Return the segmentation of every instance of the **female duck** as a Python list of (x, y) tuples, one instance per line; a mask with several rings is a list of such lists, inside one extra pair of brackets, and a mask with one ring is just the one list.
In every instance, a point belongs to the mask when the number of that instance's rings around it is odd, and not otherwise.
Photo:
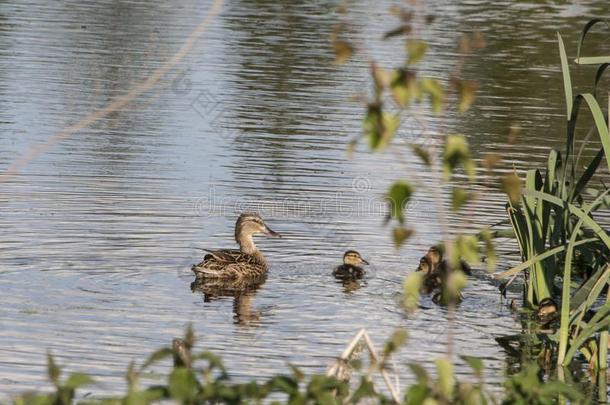
[(239, 246), (239, 250), (232, 249), (209, 251), (198, 265), (193, 265), (192, 270), (195, 274), (198, 280), (215, 279), (236, 280), (240, 279), (261, 277), (267, 272), (267, 264), (263, 255), (257, 248), (253, 240), (253, 236), (260, 233), (274, 237), (281, 237), (280, 235), (269, 228), (258, 214), (250, 213), (244, 213), (239, 216), (235, 226), (235, 239)]
[(349, 250), (344, 253), (343, 259), (343, 264), (337, 267), (333, 270), (333, 274), (336, 278), (341, 279), (359, 279), (363, 277), (365, 273), (365, 270), (359, 266), (363, 264), (366, 265), (370, 264), (365, 260), (364, 260), (358, 252), (354, 250)]

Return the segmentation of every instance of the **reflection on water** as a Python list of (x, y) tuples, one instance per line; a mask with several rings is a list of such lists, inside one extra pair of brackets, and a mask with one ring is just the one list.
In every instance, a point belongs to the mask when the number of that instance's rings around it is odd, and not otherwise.
[[(358, 329), (365, 326), (379, 343), (397, 327), (408, 328), (411, 342), (400, 353), (399, 363), (431, 360), (445, 353), (447, 311), (424, 298), (421, 311), (407, 318), (398, 307), (402, 278), (417, 267), (418, 257), (441, 238), (433, 200), (447, 191), (434, 187), (416, 157), (406, 152), (400, 164), (392, 153), (370, 154), (362, 144), (352, 159), (345, 152), (347, 142), (359, 133), (363, 107), (348, 100), (366, 87), (368, 64), (359, 58), (342, 67), (334, 66), (328, 40), (338, 17), (332, 4), (316, 0), (304, 3), (241, 0), (229, 3), (186, 61), (160, 87), (53, 148), (0, 187), (0, 391), (8, 394), (45, 386), (45, 353), (48, 347), (70, 369), (94, 373), (107, 393), (121, 390), (126, 365), (181, 335), (186, 324), (192, 321), (200, 346), (221, 354), (237, 380), (268, 376), (293, 363), (310, 372), (322, 372)], [(50, 6), (39, 0), (3, 3), (0, 16), (4, 29), (0, 30), (0, 170), (48, 136), (125, 92), (175, 52), (210, 6), (199, 2), (64, 2)], [(447, 116), (447, 131), (467, 134), (477, 154), (496, 152), (504, 156), (498, 171), (528, 168), (545, 160), (549, 147), (563, 145), (563, 96), (555, 46), (556, 30), (563, 32), (571, 49), (583, 23), (592, 15), (608, 15), (608, 4), (592, 0), (565, 4), (518, 1), (482, 2), (437, 0), (424, 5), (439, 18), (429, 27), (417, 27), (432, 46), (423, 68), (429, 75), (443, 77), (457, 52), (455, 45), (460, 33), (481, 29), (489, 46), (465, 67), (466, 78), (480, 81), (476, 107), (463, 116)], [(237, 213), (258, 210), (285, 239), (259, 242), (271, 266), (266, 282), (249, 292), (188, 290), (193, 277), (189, 267), (200, 258), (200, 247), (230, 246)], [(456, 352), (482, 357), (488, 367), (486, 380), (495, 385), (500, 381), (508, 360), (493, 338), (521, 329), (499, 298), (494, 280), (481, 269), (470, 278), (455, 326)], [(402, 250), (395, 250), (384, 222), (383, 195), (390, 181), (406, 176), (421, 188), (408, 212), (409, 224), (417, 233)], [(359, 38), (367, 40), (376, 59), (388, 67), (396, 61), (396, 42), (379, 40), (394, 20), (387, 11), (391, 2), (380, 2), (373, 13), (370, 2), (355, 1), (351, 10)], [(469, 230), (504, 219), (504, 197), (484, 179), (474, 190), (484, 197), (470, 209), (467, 221), (452, 217), (451, 227)], [(358, 249), (372, 264), (359, 285), (337, 284), (330, 273), (347, 249)], [(512, 244), (499, 245), (505, 268), (517, 260)], [(395, 143), (397, 148), (417, 135), (417, 128), (406, 124)], [(523, 129), (515, 144), (506, 143), (509, 124), (518, 121)], [(470, 369), (457, 359), (457, 373), (467, 375)], [(404, 368), (402, 382), (414, 377)]]
[(240, 279), (231, 280), (213, 279), (191, 282), (191, 289), (194, 293), (198, 293), (202, 294), (204, 303), (208, 303), (215, 299), (219, 299), (225, 297), (233, 298), (233, 311), (236, 324), (249, 324), (260, 320), (262, 312), (252, 309), (252, 301), (256, 294), (256, 291), (266, 282), (266, 276), (256, 278)]

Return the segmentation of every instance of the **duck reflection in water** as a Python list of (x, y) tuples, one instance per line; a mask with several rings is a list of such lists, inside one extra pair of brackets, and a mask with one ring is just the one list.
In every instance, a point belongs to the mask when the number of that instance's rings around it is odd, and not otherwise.
[(195, 281), (191, 283), (191, 292), (201, 293), (203, 297), (203, 301), (207, 303), (225, 298), (233, 298), (233, 319), (236, 324), (242, 324), (246, 325), (260, 321), (263, 312), (252, 308), (252, 300), (255, 296), (257, 291), (266, 282), (266, 276), (263, 276), (255, 278), (228, 280), (206, 280), (205, 282)]

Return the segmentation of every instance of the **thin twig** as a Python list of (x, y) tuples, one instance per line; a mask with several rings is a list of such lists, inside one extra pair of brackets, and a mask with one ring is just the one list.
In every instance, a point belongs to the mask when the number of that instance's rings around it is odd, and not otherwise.
[(46, 142), (36, 145), (23, 155), (12, 163), (4, 172), (0, 174), (0, 183), (4, 182), (14, 175), (27, 164), (36, 157), (44, 153), (61, 141), (68, 138), (75, 133), (88, 127), (99, 120), (116, 111), (121, 109), (136, 98), (152, 88), (191, 51), (195, 43), (199, 38), (208, 28), (212, 20), (220, 11), (224, 0), (215, 0), (207, 14), (198, 26), (193, 30), (180, 49), (173, 56), (141, 83), (134, 86), (125, 94), (110, 102), (104, 107), (89, 114), (74, 124), (57, 133), (53, 134)]

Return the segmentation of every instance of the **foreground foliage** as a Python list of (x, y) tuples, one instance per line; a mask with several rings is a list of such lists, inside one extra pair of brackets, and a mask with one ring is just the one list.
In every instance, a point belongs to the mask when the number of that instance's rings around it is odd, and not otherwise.
[[(130, 364), (126, 373), (127, 389), (123, 395), (111, 397), (85, 398), (85, 388), (96, 384), (93, 378), (85, 374), (75, 373), (62, 380), (61, 371), (52, 356), (48, 355), (48, 376), (53, 385), (53, 391), (48, 393), (29, 392), (14, 398), (14, 405), (68, 405), (76, 402), (93, 405), (125, 404), (130, 405), (142, 405), (170, 400), (186, 405), (207, 404), (242, 404), (269, 403), (293, 405), (319, 404), (330, 405), (366, 403), (393, 404), (485, 404), (492, 403), (515, 404), (552, 404), (558, 396), (576, 403), (589, 403), (577, 390), (559, 381), (543, 382), (539, 367), (532, 364), (505, 382), (505, 393), (499, 397), (492, 395), (488, 390), (483, 380), (483, 362), (479, 359), (471, 357), (462, 358), (473, 368), (473, 382), (458, 381), (450, 362), (445, 359), (436, 360), (434, 376), (419, 364), (408, 364), (417, 382), (405, 388), (405, 394), (395, 401), (378, 388), (373, 377), (374, 370), (384, 370), (391, 355), (407, 340), (404, 331), (396, 332), (385, 345), (382, 357), (369, 365), (365, 371), (360, 361), (352, 361), (349, 365), (360, 377), (354, 385), (329, 375), (315, 374), (307, 377), (298, 368), (290, 366), (291, 373), (277, 375), (265, 380), (246, 383), (233, 382), (221, 359), (208, 351), (194, 352), (195, 336), (189, 327), (183, 339), (175, 339), (171, 347), (162, 348), (154, 353), (138, 367), (134, 363)], [(165, 375), (163, 384), (141, 386), (152, 366), (173, 357), (173, 366)]]

